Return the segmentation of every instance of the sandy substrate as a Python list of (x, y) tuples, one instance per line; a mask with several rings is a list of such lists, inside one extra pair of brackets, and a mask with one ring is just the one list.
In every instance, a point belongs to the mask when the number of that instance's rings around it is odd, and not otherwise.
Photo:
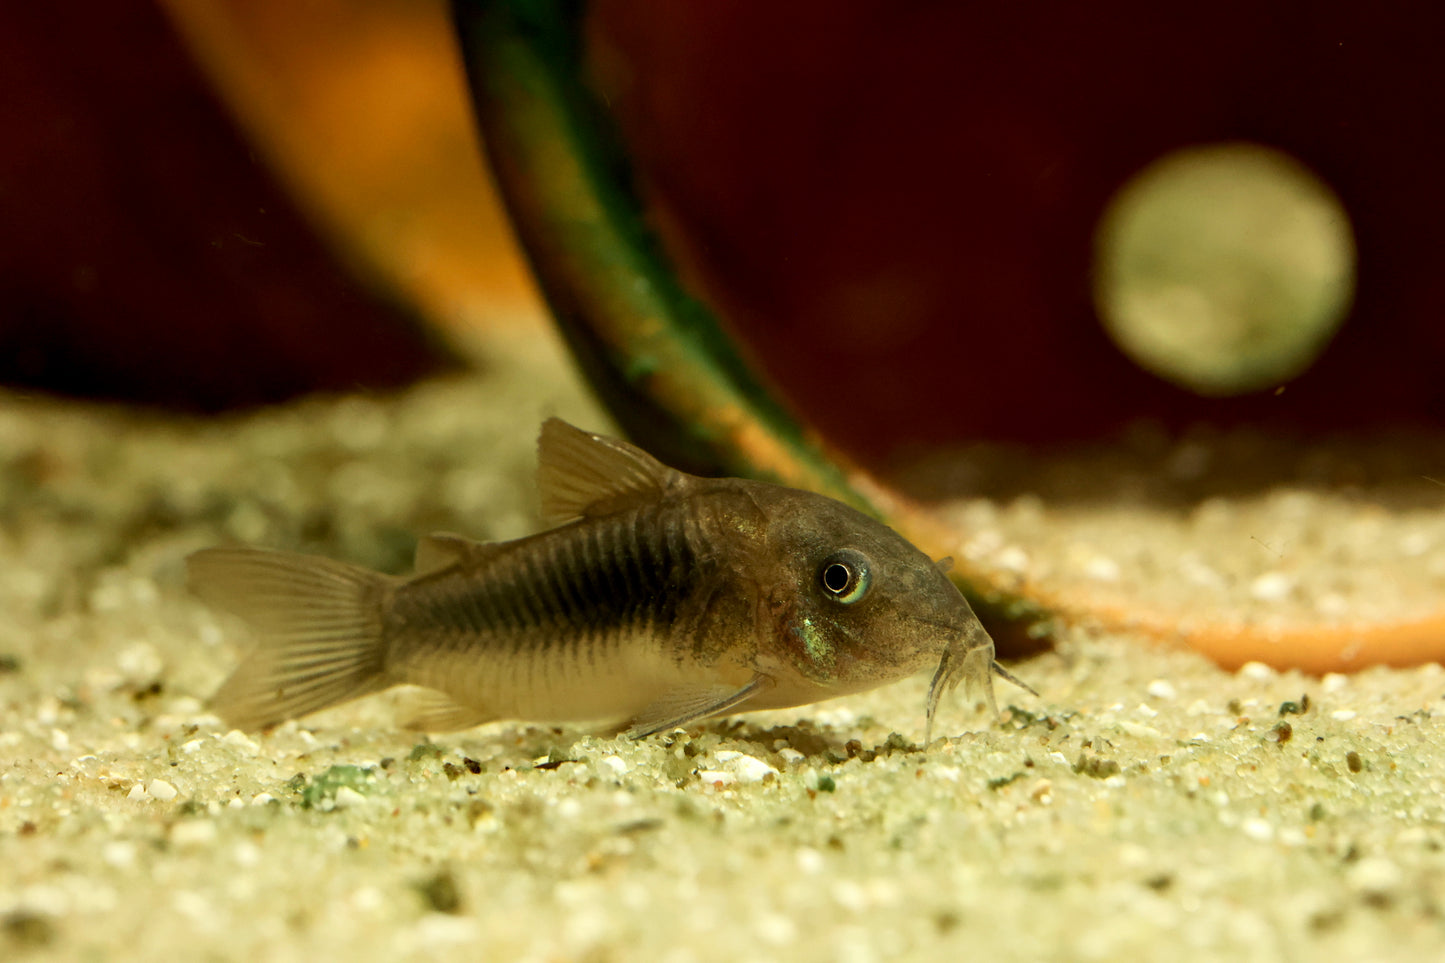
[(999, 445), (982, 445), (934, 455), (901, 474), (898, 483), (931, 502), (963, 535), (954, 551), (1005, 584), (1028, 582), (1056, 597), (1087, 596), (1122, 609), (1143, 606), (1208, 621), (1223, 613), (1240, 622), (1262, 625), (1345, 625), (1411, 621), (1436, 615), (1445, 599), (1445, 435), (1416, 432), (1314, 441), (1269, 436), (1261, 432), (1196, 430), (1178, 439), (1142, 424), (1114, 442), (1040, 455)]
[[(180, 580), (187, 552), (228, 540), (307, 550), (403, 572), (417, 533), (450, 529), (481, 538), (512, 538), (534, 527), (533, 448), (537, 423), (554, 413), (594, 428), (606, 425), (551, 346), (496, 342), (481, 373), (388, 398), (316, 400), (245, 418), (193, 423), (8, 396), (0, 409), (0, 958), (74, 960), (748, 960), (1037, 959), (1438, 960), (1445, 957), (1444, 675), (1438, 666), (1315, 678), (1253, 666), (1226, 674), (1190, 653), (1080, 632), (1015, 668), (1042, 696), (1001, 689), (1005, 715), (996, 723), (959, 698), (943, 709), (940, 728), (956, 735), (921, 749), (924, 678), (816, 707), (750, 716), (634, 743), (512, 723), (427, 740), (394, 726), (395, 695), (380, 696), (259, 735), (227, 732), (203, 702), (233, 664), (244, 632), (187, 597)], [(1122, 518), (1133, 556), (1101, 534), (1093, 556), (1021, 541), (1019, 552), (1123, 591), (1151, 574), (1129, 559), (1178, 556), (1149, 525)], [(1229, 547), (1211, 539), (1208, 512), (1263, 511), (1248, 525), (1272, 551), (1288, 552), (1299, 498), (1283, 490), (1191, 510), (1199, 564), (1226, 572)], [(1350, 572), (1370, 572), (1369, 549), (1431, 561), (1445, 540), (1438, 513), (1410, 490), (1399, 507), (1428, 514), (1415, 541), (1351, 534)], [(1324, 589), (1299, 547), (1288, 604), (1330, 609), (1372, 604), (1346, 582)], [(1024, 537), (1032, 504), (1003, 490), (960, 510), (1014, 525), (993, 554)], [(1306, 490), (1311, 526), (1345, 492), (1321, 483)], [(1271, 602), (1264, 568), (1241, 580), (1253, 605)]]

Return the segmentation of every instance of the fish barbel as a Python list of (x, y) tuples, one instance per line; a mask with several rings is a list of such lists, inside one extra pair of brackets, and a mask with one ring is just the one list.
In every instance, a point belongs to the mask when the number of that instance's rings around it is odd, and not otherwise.
[(258, 644), (216, 693), (212, 709), (236, 729), (259, 729), (405, 682), (429, 689), (409, 727), (449, 732), (500, 719), (595, 723), (643, 736), (727, 713), (801, 705), (872, 688), (936, 665), (925, 708), (929, 737), (940, 697), (966, 678), (996, 714), (992, 675), (1018, 683), (994, 662), (994, 644), (945, 569), (888, 527), (831, 498), (757, 481), (696, 477), (667, 467), (637, 447), (548, 419), (540, 434), (538, 480), (547, 531), (512, 541), (483, 544), (445, 533), (420, 540), (412, 577), (389, 576), (324, 558), (245, 547), (203, 549), (187, 559), (191, 586), (207, 602), (239, 615), (257, 630)]

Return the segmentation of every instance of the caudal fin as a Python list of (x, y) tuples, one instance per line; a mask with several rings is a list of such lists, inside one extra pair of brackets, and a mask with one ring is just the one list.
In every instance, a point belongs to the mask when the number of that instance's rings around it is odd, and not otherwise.
[(389, 577), (324, 558), (250, 548), (214, 548), (196, 552), (187, 559), (189, 581), (193, 591), (210, 604), (240, 616), (256, 628), (260, 642), (213, 696), (211, 708), (235, 729), (259, 729), (380, 690), (390, 684), (385, 675), (381, 604)]

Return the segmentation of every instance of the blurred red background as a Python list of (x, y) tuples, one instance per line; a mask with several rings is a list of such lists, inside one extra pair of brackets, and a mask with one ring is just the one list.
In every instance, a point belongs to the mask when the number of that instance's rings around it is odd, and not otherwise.
[(205, 409), (276, 400), (310, 389), (376, 388), (400, 384), (452, 362), (447, 332), (478, 325), (538, 324), (541, 310), (482, 165), (445, 3), (320, 0), (303, 4), (169, 0), (159, 3), (85, 5), (83, 12), (46, 5), (11, 6), (0, 34), (0, 245), (0, 380), (15, 385)]

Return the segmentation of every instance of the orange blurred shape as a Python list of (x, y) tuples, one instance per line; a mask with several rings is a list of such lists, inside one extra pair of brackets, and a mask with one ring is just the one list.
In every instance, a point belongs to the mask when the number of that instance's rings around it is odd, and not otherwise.
[(255, 146), (276, 171), (301, 206), (353, 264), (399, 290), (433, 324), (452, 326), (540, 323), (544, 312), (485, 169), (455, 39), (445, 3), (384, 0), (310, 0), (304, 3), (239, 0), (161, 0), (174, 23)]
[(404, 384), (449, 362), (450, 353), (440, 339), (378, 285), (367, 283), (339, 261), (233, 126), (158, 6), (141, 3), (88, 5), (82, 13), (39, 3), (8, 9), (0, 49), (0, 251), (0, 381), (93, 397), (142, 401), (205, 410), (279, 400), (315, 389), (382, 388)]

